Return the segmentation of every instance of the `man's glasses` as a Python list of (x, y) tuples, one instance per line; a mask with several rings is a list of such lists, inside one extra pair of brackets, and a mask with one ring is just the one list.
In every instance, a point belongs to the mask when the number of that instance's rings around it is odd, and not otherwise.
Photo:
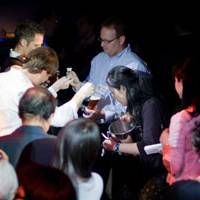
[(113, 39), (109, 40), (98, 38), (98, 41), (102, 43), (103, 42), (107, 44), (112, 42), (120, 37), (119, 35), (118, 37), (116, 37)]

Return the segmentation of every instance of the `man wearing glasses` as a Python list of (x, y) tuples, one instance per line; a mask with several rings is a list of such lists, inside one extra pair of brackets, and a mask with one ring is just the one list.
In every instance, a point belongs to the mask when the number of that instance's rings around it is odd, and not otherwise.
[[(123, 65), (132, 69), (143, 73), (144, 74), (149, 74), (150, 76), (150, 71), (149, 71), (145, 62), (133, 52), (131, 50), (130, 46), (126, 40), (125, 25), (118, 19), (114, 18), (110, 18), (106, 20), (101, 24), (100, 36), (99, 40), (103, 49), (104, 50), (94, 57), (91, 62), (91, 68), (87, 80), (93, 83), (95, 86), (100, 85), (106, 85), (106, 77), (109, 71), (114, 67), (118, 65)], [(98, 104), (98, 109), (101, 112), (95, 112), (92, 117), (96, 119), (101, 118), (107, 121), (113, 117), (113, 112), (119, 111), (119, 113), (124, 111), (124, 108), (120, 107), (122, 105), (118, 105), (109, 94), (105, 94), (106, 98)], [(72, 72), (72, 76), (74, 76), (74, 86), (77, 90), (80, 87), (81, 83), (78, 78), (74, 72)]]

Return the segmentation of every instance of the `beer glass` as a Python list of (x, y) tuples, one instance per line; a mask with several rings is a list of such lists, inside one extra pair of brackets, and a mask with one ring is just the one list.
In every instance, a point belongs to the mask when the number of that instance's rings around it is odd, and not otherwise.
[(105, 97), (107, 91), (107, 87), (103, 85), (99, 85), (95, 87), (95, 92), (93, 94), (90, 98), (88, 103), (87, 108), (91, 110), (94, 110), (96, 106), (100, 100), (100, 99), (104, 98), (104, 95)]

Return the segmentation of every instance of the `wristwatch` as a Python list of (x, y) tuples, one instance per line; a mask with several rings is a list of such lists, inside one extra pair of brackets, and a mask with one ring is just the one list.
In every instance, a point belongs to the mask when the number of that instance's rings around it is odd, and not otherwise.
[(119, 153), (120, 153), (119, 149), (120, 143), (116, 143), (113, 148), (113, 151)]

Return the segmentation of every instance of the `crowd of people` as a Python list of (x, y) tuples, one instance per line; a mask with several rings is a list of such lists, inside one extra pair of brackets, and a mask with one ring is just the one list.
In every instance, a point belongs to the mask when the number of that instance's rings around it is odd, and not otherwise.
[[(187, 199), (200, 199), (200, 177), (200, 128), (200, 107), (200, 93), (198, 88), (199, 82), (198, 54), (194, 51), (183, 57), (176, 64), (173, 72), (173, 76), (175, 89), (181, 101), (180, 110), (168, 118), (169, 114), (164, 96), (154, 87), (154, 75), (147, 63), (132, 50), (127, 37), (126, 26), (119, 18), (109, 18), (101, 23), (99, 41), (103, 50), (91, 59), (90, 70), (83, 69), (84, 73), (88, 70), (88, 77), (82, 80), (80, 67), (70, 69), (66, 75), (58, 76), (61, 67), (59, 63), (63, 63), (70, 54), (64, 58), (51, 47), (43, 47), (45, 32), (41, 25), (30, 21), (18, 25), (15, 32), (16, 42), (3, 67), (4, 71), (0, 73), (0, 199), (34, 199), (105, 200), (121, 200), (138, 199), (142, 200)], [(134, 125), (133, 130), (123, 139), (109, 132), (108, 128), (116, 119)], [(93, 26), (83, 17), (81, 32), (89, 42), (89, 46), (96, 38), (96, 34), (92, 34)], [(98, 87), (104, 87), (103, 94), (96, 106), (92, 109), (86, 108), (91, 96), (96, 92)], [(160, 143), (161, 149), (149, 154), (144, 147)], [(73, 93), (72, 97), (64, 99), (61, 90), (68, 91), (71, 87)], [(57, 79), (50, 81), (51, 86), (44, 84), (51, 77), (57, 73)], [(50, 127), (59, 127), (58, 131), (53, 134), (49, 131)], [(60, 103), (60, 98), (65, 102)], [(88, 34), (84, 33), (89, 30)]]

